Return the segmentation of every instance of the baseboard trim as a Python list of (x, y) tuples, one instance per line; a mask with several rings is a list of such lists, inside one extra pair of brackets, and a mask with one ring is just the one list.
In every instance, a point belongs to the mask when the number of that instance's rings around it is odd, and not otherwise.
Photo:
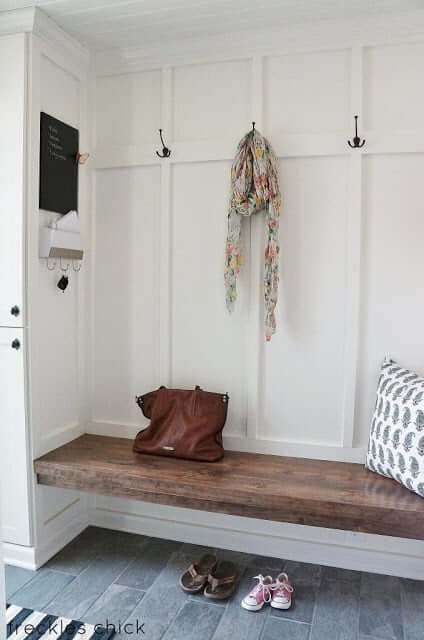
[(189, 510), (141, 503), (138, 507), (138, 513), (133, 513), (131, 504), (126, 512), (124, 502), (110, 507), (97, 505), (91, 512), (91, 525), (156, 537), (256, 554), (273, 556), (293, 560), (415, 579), (422, 579), (424, 575), (424, 542), (418, 541), (302, 526), (207, 513), (200, 514)]
[(35, 550), (34, 546), (28, 547), (5, 542), (3, 543), (4, 559), (5, 564), (32, 570), (36, 570), (35, 555)]
[(38, 448), (34, 453), (35, 458), (39, 457), (50, 451), (63, 445), (82, 435), (85, 431), (83, 426), (77, 421), (59, 428), (47, 434), (41, 438)]
[(37, 569), (42, 566), (68, 544), (86, 528), (90, 524), (86, 516), (85, 516), (78, 519), (61, 530), (51, 537), (48, 541), (36, 546), (34, 550), (34, 568)]
[(59, 532), (54, 536), (39, 546), (33, 546), (27, 547), (10, 543), (3, 543), (4, 555), (4, 562), (7, 564), (31, 570), (36, 570), (40, 568), (85, 529), (89, 524), (88, 520), (85, 518), (77, 521)]
[(38, 569), (83, 531), (89, 525), (155, 537), (287, 559), (408, 578), (422, 580), (424, 575), (424, 542), (366, 534), (362, 534), (243, 518), (219, 514), (196, 512), (190, 510), (114, 499), (108, 505), (105, 498), (99, 498), (104, 504), (93, 505), (86, 515), (57, 533), (47, 541), (36, 547), (27, 547), (8, 543), (4, 544), (5, 563), (32, 570)]
[[(254, 439), (238, 435), (226, 435), (224, 439), (224, 447), (230, 450), (259, 453), (295, 457), (334, 461), (359, 463), (364, 464), (366, 453), (366, 449), (359, 447), (346, 447), (329, 444), (309, 443), (296, 442), (260, 437)], [(142, 425), (123, 424), (111, 422), (91, 421), (86, 425), (85, 432), (91, 434), (134, 439)]]

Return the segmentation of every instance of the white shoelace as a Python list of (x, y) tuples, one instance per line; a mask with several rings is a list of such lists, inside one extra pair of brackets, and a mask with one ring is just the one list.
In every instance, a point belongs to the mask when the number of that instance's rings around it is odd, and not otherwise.
[[(263, 595), (263, 599), (265, 603), (269, 603), (272, 599), (272, 590), (275, 586), (272, 582), (272, 578), (269, 576), (264, 577), (261, 573), (253, 578), (259, 580), (259, 584), (254, 587), (253, 592), (253, 597), (261, 590)], [(267, 578), (271, 578), (271, 582), (265, 584), (264, 582)]]
[[(289, 592), (289, 593), (293, 593), (293, 586), (289, 583), (287, 574), (283, 573), (278, 576), (276, 581), (272, 588), (276, 590), (285, 590)], [(283, 581), (280, 580), (281, 575), (283, 577)]]

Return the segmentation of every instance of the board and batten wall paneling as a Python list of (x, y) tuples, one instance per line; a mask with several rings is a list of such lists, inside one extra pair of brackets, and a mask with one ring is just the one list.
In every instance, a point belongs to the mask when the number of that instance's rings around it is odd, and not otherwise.
[(115, 146), (130, 146), (156, 142), (158, 138), (157, 130), (161, 127), (161, 71), (149, 71), (141, 73), (132, 73), (115, 76), (107, 76), (96, 79), (96, 147)]
[(233, 138), (236, 143), (244, 131), (249, 129), (250, 123), (251, 77), (251, 66), (249, 61), (245, 60), (176, 67), (173, 71), (173, 137), (175, 141), (193, 142), (208, 140)]
[[(361, 461), (366, 446), (376, 374), (376, 356), (365, 354), (366, 322), (373, 324), (381, 301), (378, 288), (373, 293), (372, 319), (363, 316), (370, 303), (367, 298), (368, 238), (371, 231), (369, 167), (381, 160), (382, 149), (389, 157), (399, 151), (399, 168), (408, 157), (413, 177), (422, 160), (417, 152), (423, 132), (419, 116), (422, 43), (369, 45), (352, 39), (351, 45), (313, 51), (297, 42), (295, 50), (217, 62), (212, 59), (155, 71), (144, 70), (98, 78), (97, 133), (100, 166), (157, 167), (161, 197), (161, 228), (169, 239), (160, 245), (170, 263), (160, 270), (159, 287), (170, 299), (159, 314), (160, 340), (171, 335), (164, 363), (171, 371), (171, 383), (180, 386), (200, 385), (231, 392), (230, 418), (226, 429), (234, 447), (283, 452), (285, 446), (292, 453)], [(222, 270), (228, 200), (230, 160), (242, 135), (250, 128), (251, 120), (268, 136), (279, 156), (283, 199), (281, 223), (281, 278), (277, 333), (268, 346), (263, 342), (261, 315), (263, 301), (260, 268), (264, 241), (262, 221), (244, 224), (245, 259), (239, 283), (240, 296), (234, 316), (226, 315)], [(121, 142), (108, 138), (103, 103), (115, 103), (116, 112), (143, 114), (153, 107), (160, 114), (166, 141), (173, 151), (169, 160), (159, 160), (147, 145), (148, 135), (138, 139), (139, 149), (124, 134)], [(152, 74), (158, 74), (149, 100), (137, 99), (137, 105), (128, 91), (114, 99), (129, 77), (146, 87)], [(352, 151), (347, 146), (355, 112), (360, 114), (360, 130), (368, 140), (364, 149)], [(118, 396), (110, 393), (109, 409), (96, 417), (104, 423), (121, 424)], [(387, 187), (382, 179), (371, 196), (380, 198), (384, 210)], [(402, 338), (407, 356), (419, 338), (414, 332)], [(391, 353), (395, 340), (387, 336), (384, 349)], [(113, 156), (114, 144), (122, 144), (118, 161)], [(363, 371), (375, 371), (364, 387)], [(365, 261), (361, 276), (361, 252)], [(395, 138), (388, 136), (393, 126)], [(127, 426), (135, 423), (127, 416)]]
[(264, 364), (263, 437), (300, 442), (340, 446), (343, 428), (342, 415), (344, 362), (343, 358), (346, 300), (345, 277), (346, 269), (347, 187), (348, 159), (341, 157), (289, 159), (280, 162), (280, 180), (284, 195), (284, 211), (281, 223), (281, 284), (277, 315), (278, 330), (271, 342), (265, 346)]
[[(32, 397), (35, 437), (35, 446), (58, 430), (78, 424), (79, 420), (78, 365), (78, 343), (79, 337), (78, 308), (78, 275), (71, 272), (69, 288), (63, 294), (56, 286), (60, 276), (60, 270), (52, 271), (47, 270), (45, 260), (38, 259), (38, 237), (35, 249), (37, 257), (30, 274), (31, 316), (30, 320), (32, 357), (31, 362)], [(39, 109), (77, 128), (80, 126), (80, 80), (45, 54), (40, 53), (39, 62), (39, 89), (40, 105)], [(37, 211), (32, 214), (37, 216), (37, 227), (47, 226), (60, 216), (51, 212)], [(38, 164), (34, 168), (38, 175)], [(36, 196), (38, 201), (38, 189)]]
[(174, 386), (190, 388), (197, 384), (207, 390), (229, 393), (230, 399), (228, 420), (225, 430), (226, 434), (245, 434), (246, 424), (246, 374), (248, 363), (245, 350), (247, 323), (250, 221), (244, 220), (243, 231), (245, 251), (244, 256), (245, 260), (238, 284), (238, 297), (235, 310), (230, 316), (226, 308), (223, 281), (223, 272), (227, 226), (225, 213), (228, 197), (230, 164), (226, 162), (176, 165), (173, 170), (172, 246), (172, 382)]
[(361, 313), (362, 324), (358, 389), (358, 415), (356, 437), (359, 442), (366, 440), (369, 427), (369, 419), (374, 407), (375, 390), (383, 357), (389, 356), (408, 368), (424, 373), (424, 341), (422, 337), (424, 322), (424, 298), (423, 294), (424, 254), (423, 248), (424, 222), (422, 198), (424, 167), (424, 154), (395, 154), (366, 157), (364, 171), (365, 185), (364, 212), (366, 221), (363, 242), (362, 306)]
[(276, 135), (280, 133), (312, 133), (319, 134), (337, 131), (343, 132), (349, 122), (350, 106), (351, 50), (339, 50), (301, 53), (279, 56), (272, 56), (265, 59), (264, 70), (264, 87), (265, 91), (264, 104), (267, 132)]
[[(28, 390), (32, 453), (35, 457), (79, 435), (84, 429), (82, 416), (86, 414), (84, 393), (87, 385), (83, 360), (86, 353), (84, 347), (89, 315), (84, 296), (89, 275), (90, 235), (89, 211), (87, 205), (89, 187), (86, 167), (80, 172), (79, 187), (79, 213), (83, 228), (86, 252), (81, 273), (74, 273), (70, 265), (68, 288), (64, 294), (56, 287), (61, 274), (59, 262), (54, 271), (48, 271), (45, 260), (39, 260), (38, 236), (40, 228), (48, 225), (59, 217), (56, 213), (39, 210), (39, 174), (40, 112), (43, 111), (79, 129), (82, 145), (88, 144), (87, 104), (88, 60), (78, 43), (68, 49), (60, 46), (54, 38), (31, 35), (28, 39), (30, 60), (28, 93), (29, 99), (28, 147), (30, 156), (28, 167), (28, 261), (29, 359)], [(33, 554), (48, 554), (78, 533), (87, 523), (85, 499), (76, 492), (48, 491), (34, 483), (34, 525)]]
[(406, 131), (423, 131), (424, 94), (421, 80), (424, 75), (424, 42), (414, 42), (374, 47), (365, 47), (364, 52), (364, 126), (371, 131), (388, 133)]
[(96, 218), (94, 292), (94, 350), (93, 413), (95, 420), (125, 424), (136, 424), (142, 420), (140, 411), (135, 402), (135, 395), (149, 391), (159, 385), (158, 367), (159, 359), (158, 302), (160, 257), (159, 250), (160, 169), (156, 167), (135, 167), (126, 169), (114, 169), (99, 171), (96, 178), (97, 205)]

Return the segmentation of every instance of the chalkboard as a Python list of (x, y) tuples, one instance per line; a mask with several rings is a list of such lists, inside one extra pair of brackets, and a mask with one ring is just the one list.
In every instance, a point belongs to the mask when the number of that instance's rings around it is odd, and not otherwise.
[(40, 115), (40, 169), (39, 192), (39, 205), (40, 209), (57, 212), (63, 214), (71, 210), (78, 210), (78, 165), (76, 158), (79, 148), (79, 134), (78, 130), (43, 112)]

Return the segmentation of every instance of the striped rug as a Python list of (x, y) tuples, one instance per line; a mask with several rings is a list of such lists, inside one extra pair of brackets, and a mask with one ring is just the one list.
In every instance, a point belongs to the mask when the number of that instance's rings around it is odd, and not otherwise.
[(6, 606), (6, 614), (7, 636), (11, 640), (74, 640), (108, 640), (115, 634), (115, 629), (111, 628), (105, 628), (99, 625), (94, 626), (78, 621), (34, 611), (30, 609), (17, 606), (12, 604)]

